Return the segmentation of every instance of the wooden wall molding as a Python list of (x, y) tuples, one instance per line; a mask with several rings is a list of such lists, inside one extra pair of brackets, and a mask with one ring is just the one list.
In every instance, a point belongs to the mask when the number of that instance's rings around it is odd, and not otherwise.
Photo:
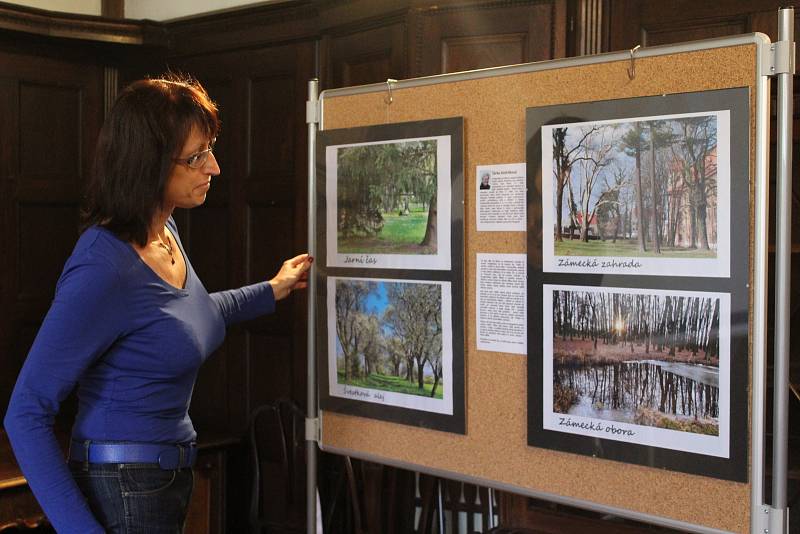
[(215, 51), (226, 52), (280, 45), (300, 41), (316, 40), (318, 36), (319, 17), (315, 2), (307, 0), (298, 0), (272, 5), (260, 6), (239, 10), (206, 15), (165, 23), (171, 42), (171, 56), (184, 58), (206, 55)]
[(402, 9), (366, 18), (362, 18), (348, 22), (331, 25), (327, 25), (323, 23), (320, 26), (320, 32), (335, 38), (390, 26), (398, 23), (403, 24), (407, 23), (408, 9)]
[(0, 2), (0, 30), (4, 30), (51, 37), (130, 45), (168, 46), (169, 42), (166, 27), (160, 23), (149, 21), (123, 21), (101, 17), (67, 14), (13, 5)]

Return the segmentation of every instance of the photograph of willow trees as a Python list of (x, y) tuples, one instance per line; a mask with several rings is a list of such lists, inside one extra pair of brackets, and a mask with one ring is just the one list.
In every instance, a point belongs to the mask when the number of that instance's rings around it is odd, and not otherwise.
[(335, 297), (336, 373), (338, 383), (369, 389), (442, 399), (448, 386), (443, 381), (443, 363), (442, 286), (436, 283), (390, 282), (349, 279), (337, 279), (335, 283)]
[(715, 258), (717, 253), (718, 230), (717, 211), (717, 170), (718, 121), (716, 114), (669, 116), (652, 120), (627, 120), (569, 124), (545, 128), (543, 142), (552, 142), (553, 221), (554, 253), (558, 256), (587, 256)]
[(337, 244), (339, 253), (401, 254), (437, 254), (437, 139), (422, 139), (375, 144), (359, 145), (339, 148), (337, 155)]
[(553, 327), (553, 412), (715, 436), (719, 434), (720, 316), (720, 296), (711, 294), (642, 294), (583, 288), (579, 290), (554, 289), (552, 293)]

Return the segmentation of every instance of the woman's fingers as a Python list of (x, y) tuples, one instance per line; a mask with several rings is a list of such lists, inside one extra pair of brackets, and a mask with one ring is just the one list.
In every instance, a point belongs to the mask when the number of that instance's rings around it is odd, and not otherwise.
[(313, 257), (306, 253), (304, 253), (284, 261), (279, 272), (270, 282), (272, 285), (276, 300), (279, 300), (287, 296), (293, 290), (307, 287), (308, 272), (313, 262)]
[(306, 253), (304, 253), (287, 260), (292, 266), (299, 266), (304, 263), (307, 263), (309, 267), (313, 261), (313, 257)]

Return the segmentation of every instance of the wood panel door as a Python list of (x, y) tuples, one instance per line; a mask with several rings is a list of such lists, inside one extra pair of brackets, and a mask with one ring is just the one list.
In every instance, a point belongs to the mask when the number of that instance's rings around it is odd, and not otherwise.
[(479, 3), (467, 5), (433, 6), (412, 11), (411, 26), (414, 38), (410, 40), (410, 70), (412, 76), (422, 76), (552, 59), (563, 57), (565, 53), (567, 29), (566, 24), (567, 0)]
[[(222, 172), (214, 181), (205, 205), (179, 214), (177, 220), (196, 271), (209, 290), (231, 288), (268, 279), (277, 272), (282, 261), (307, 249), (307, 129), (304, 121), (308, 79), (314, 77), (314, 43), (297, 43), (249, 50), (170, 59), (170, 66), (198, 77), (221, 108), (222, 129), (215, 150)], [(189, 411), (201, 438), (215, 435), (244, 436), (249, 414), (257, 407), (285, 397), (305, 407), (307, 371), (306, 356), (306, 293), (298, 292), (278, 303), (276, 313), (230, 329), (222, 347), (202, 366)], [(227, 463), (227, 532), (244, 532), (247, 528), (249, 479), (253, 471), (245, 446)], [(305, 514), (303, 501), (288, 508), (285, 514), (302, 522)], [(304, 487), (305, 474), (301, 469), (294, 484)]]
[[(188, 58), (171, 58), (170, 64), (199, 78), (221, 109), (222, 128), (215, 151), (222, 171), (203, 206), (179, 214), (178, 221), (196, 270), (209, 290), (235, 287), (268, 279), (277, 272), (283, 260), (305, 250), (307, 239), (306, 209), (307, 153), (305, 114), (306, 83), (314, 74), (314, 51), (312, 42)], [(298, 293), (278, 303), (277, 313), (229, 330), (226, 343), (202, 368), (193, 399), (191, 414), (199, 431), (241, 433), (253, 408), (282, 397), (293, 399), (304, 406), (306, 389), (305, 326), (305, 293)]]
[(0, 416), (4, 415), (17, 375), (53, 297), (57, 279), (77, 239), (81, 196), (90, 168), (92, 154), (103, 116), (103, 68), (91, 63), (0, 48), (0, 163), (0, 264)]
[(404, 17), (400, 18), (394, 17), (387, 24), (376, 28), (367, 24), (348, 26), (343, 30), (335, 31), (323, 38), (323, 50), (327, 59), (324, 63), (325, 69), (321, 77), (326, 89), (384, 82), (390, 78), (399, 80), (407, 77), (406, 59), (407, 51), (407, 25)]

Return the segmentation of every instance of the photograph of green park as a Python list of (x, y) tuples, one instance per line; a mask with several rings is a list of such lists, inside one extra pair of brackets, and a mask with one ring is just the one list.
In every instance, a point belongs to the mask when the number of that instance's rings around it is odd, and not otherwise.
[(718, 117), (717, 113), (699, 114), (695, 113), (643, 119), (630, 119), (554, 125), (543, 128), (543, 143), (552, 143), (552, 162), (544, 162), (545, 171), (552, 176), (552, 221), (544, 221), (553, 231), (554, 256), (589, 256), (644, 257), (690, 259), (697, 258), (716, 259), (719, 239), (727, 239), (718, 223)]
[(356, 387), (441, 400), (450, 386), (444, 383), (443, 367), (450, 358), (443, 358), (442, 297), (442, 285), (437, 283), (390, 281), (374, 281), (363, 279), (335, 279), (335, 364), (338, 384)]
[(437, 254), (437, 139), (417, 139), (339, 147), (337, 151), (336, 186), (337, 252), (341, 254), (353, 253), (423, 255)]

